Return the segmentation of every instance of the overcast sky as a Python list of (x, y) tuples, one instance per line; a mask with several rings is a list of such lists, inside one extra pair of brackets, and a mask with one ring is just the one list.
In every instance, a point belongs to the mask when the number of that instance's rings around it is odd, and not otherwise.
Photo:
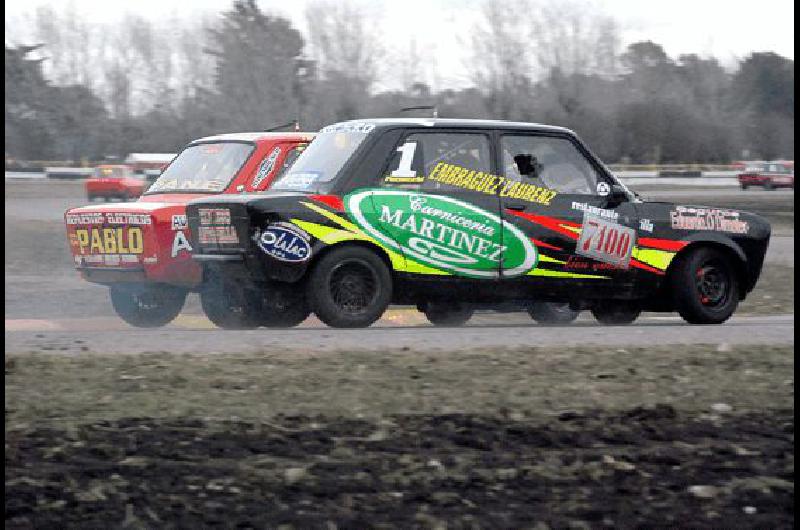
[[(705, 56), (714, 56), (728, 66), (753, 51), (773, 51), (793, 59), (794, 53), (794, 4), (792, 0), (671, 0), (667, 1), (639, 0), (585, 0), (603, 12), (614, 17), (621, 25), (623, 44), (649, 39), (662, 45), (670, 56), (675, 57), (683, 53), (698, 53)], [(435, 57), (436, 69), (432, 81), (436, 87), (458, 87), (467, 84), (462, 74), (464, 60), (463, 51), (469, 30), (479, 13), (480, 0), (353, 0), (379, 15), (386, 45), (402, 43), (404, 49), (411, 38), (416, 40), (420, 52), (427, 51)], [(170, 16), (182, 18), (198, 13), (214, 14), (228, 9), (231, 4), (230, 0), (135, 0), (68, 0), (54, 4), (56, 9), (72, 4), (87, 20), (111, 23), (127, 11), (157, 19)], [(308, 0), (257, 0), (263, 10), (287, 16), (301, 29), (305, 29), (303, 13)], [(46, 0), (6, 0), (6, 26), (21, 21), (38, 6), (54, 3)], [(394, 49), (393, 53), (402, 53), (403, 49)]]

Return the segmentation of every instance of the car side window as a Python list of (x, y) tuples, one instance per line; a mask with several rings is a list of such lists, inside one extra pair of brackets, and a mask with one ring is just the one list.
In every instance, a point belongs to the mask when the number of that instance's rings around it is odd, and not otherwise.
[(463, 190), (463, 188), (428, 179), (436, 166), (440, 164), (448, 164), (462, 168), (489, 173), (491, 169), (491, 150), (488, 136), (475, 133), (414, 133), (405, 137), (390, 156), (388, 164), (380, 183), (385, 186), (409, 188), (423, 190)]
[(510, 180), (526, 182), (567, 194), (597, 195), (597, 184), (603, 180), (596, 170), (572, 142), (564, 138), (529, 135), (504, 135), (501, 140), (501, 156), (503, 175)]

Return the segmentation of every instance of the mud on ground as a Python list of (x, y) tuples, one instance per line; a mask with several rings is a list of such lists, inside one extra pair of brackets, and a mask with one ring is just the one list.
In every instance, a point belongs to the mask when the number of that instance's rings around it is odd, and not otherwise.
[(539, 528), (663, 528), (681, 525), (696, 528), (792, 528), (794, 518), (793, 347), (734, 347), (724, 344), (712, 346), (629, 348), (598, 347), (426, 353), (412, 350), (327, 354), (269, 351), (259, 355), (6, 355), (6, 527), (199, 527), (432, 528), (520, 527)]
[(546, 422), (529, 422), (507, 417), (463, 414), (389, 416), (380, 421), (315, 416), (278, 417), (271, 423), (130, 419), (84, 425), (73, 435), (50, 429), (6, 433), (6, 529), (75, 526), (143, 528), (163, 527), (290, 528), (484, 528), (489, 527), (604, 528), (791, 528), (793, 524), (793, 413), (787, 409), (713, 419), (678, 413), (668, 404), (610, 413), (598, 411), (565, 414)]

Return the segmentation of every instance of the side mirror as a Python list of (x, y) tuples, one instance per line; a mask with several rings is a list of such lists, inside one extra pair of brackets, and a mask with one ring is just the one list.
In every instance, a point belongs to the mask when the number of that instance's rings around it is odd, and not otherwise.
[(622, 186), (618, 184), (611, 184), (610, 191), (607, 197), (610, 202), (617, 203), (622, 202), (628, 199), (628, 195), (626, 189)]

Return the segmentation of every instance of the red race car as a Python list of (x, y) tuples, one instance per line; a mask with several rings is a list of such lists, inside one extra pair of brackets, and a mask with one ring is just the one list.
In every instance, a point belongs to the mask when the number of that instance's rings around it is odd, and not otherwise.
[(760, 186), (767, 190), (779, 188), (794, 188), (793, 161), (789, 162), (785, 161), (773, 161), (754, 164), (752, 164), (746, 168), (737, 177), (741, 188), (746, 189), (750, 186)]
[(127, 165), (100, 165), (95, 168), (94, 174), (85, 181), (85, 186), (88, 200), (92, 201), (96, 198), (102, 198), (106, 200), (113, 198), (117, 198), (124, 201), (141, 196), (148, 184), (144, 179), (135, 175), (131, 167)]
[(313, 133), (264, 133), (227, 134), (199, 139), (186, 146), (138, 201), (109, 205), (72, 208), (65, 213), (67, 235), (76, 268), (85, 280), (108, 286), (113, 307), (119, 316), (129, 324), (139, 327), (155, 327), (165, 325), (174, 319), (182, 309), (187, 293), (202, 288), (203, 276), (201, 267), (191, 259), (191, 248), (185, 212), (185, 204), (192, 199), (213, 194), (231, 194), (263, 191), (292, 163), (313, 138)]

